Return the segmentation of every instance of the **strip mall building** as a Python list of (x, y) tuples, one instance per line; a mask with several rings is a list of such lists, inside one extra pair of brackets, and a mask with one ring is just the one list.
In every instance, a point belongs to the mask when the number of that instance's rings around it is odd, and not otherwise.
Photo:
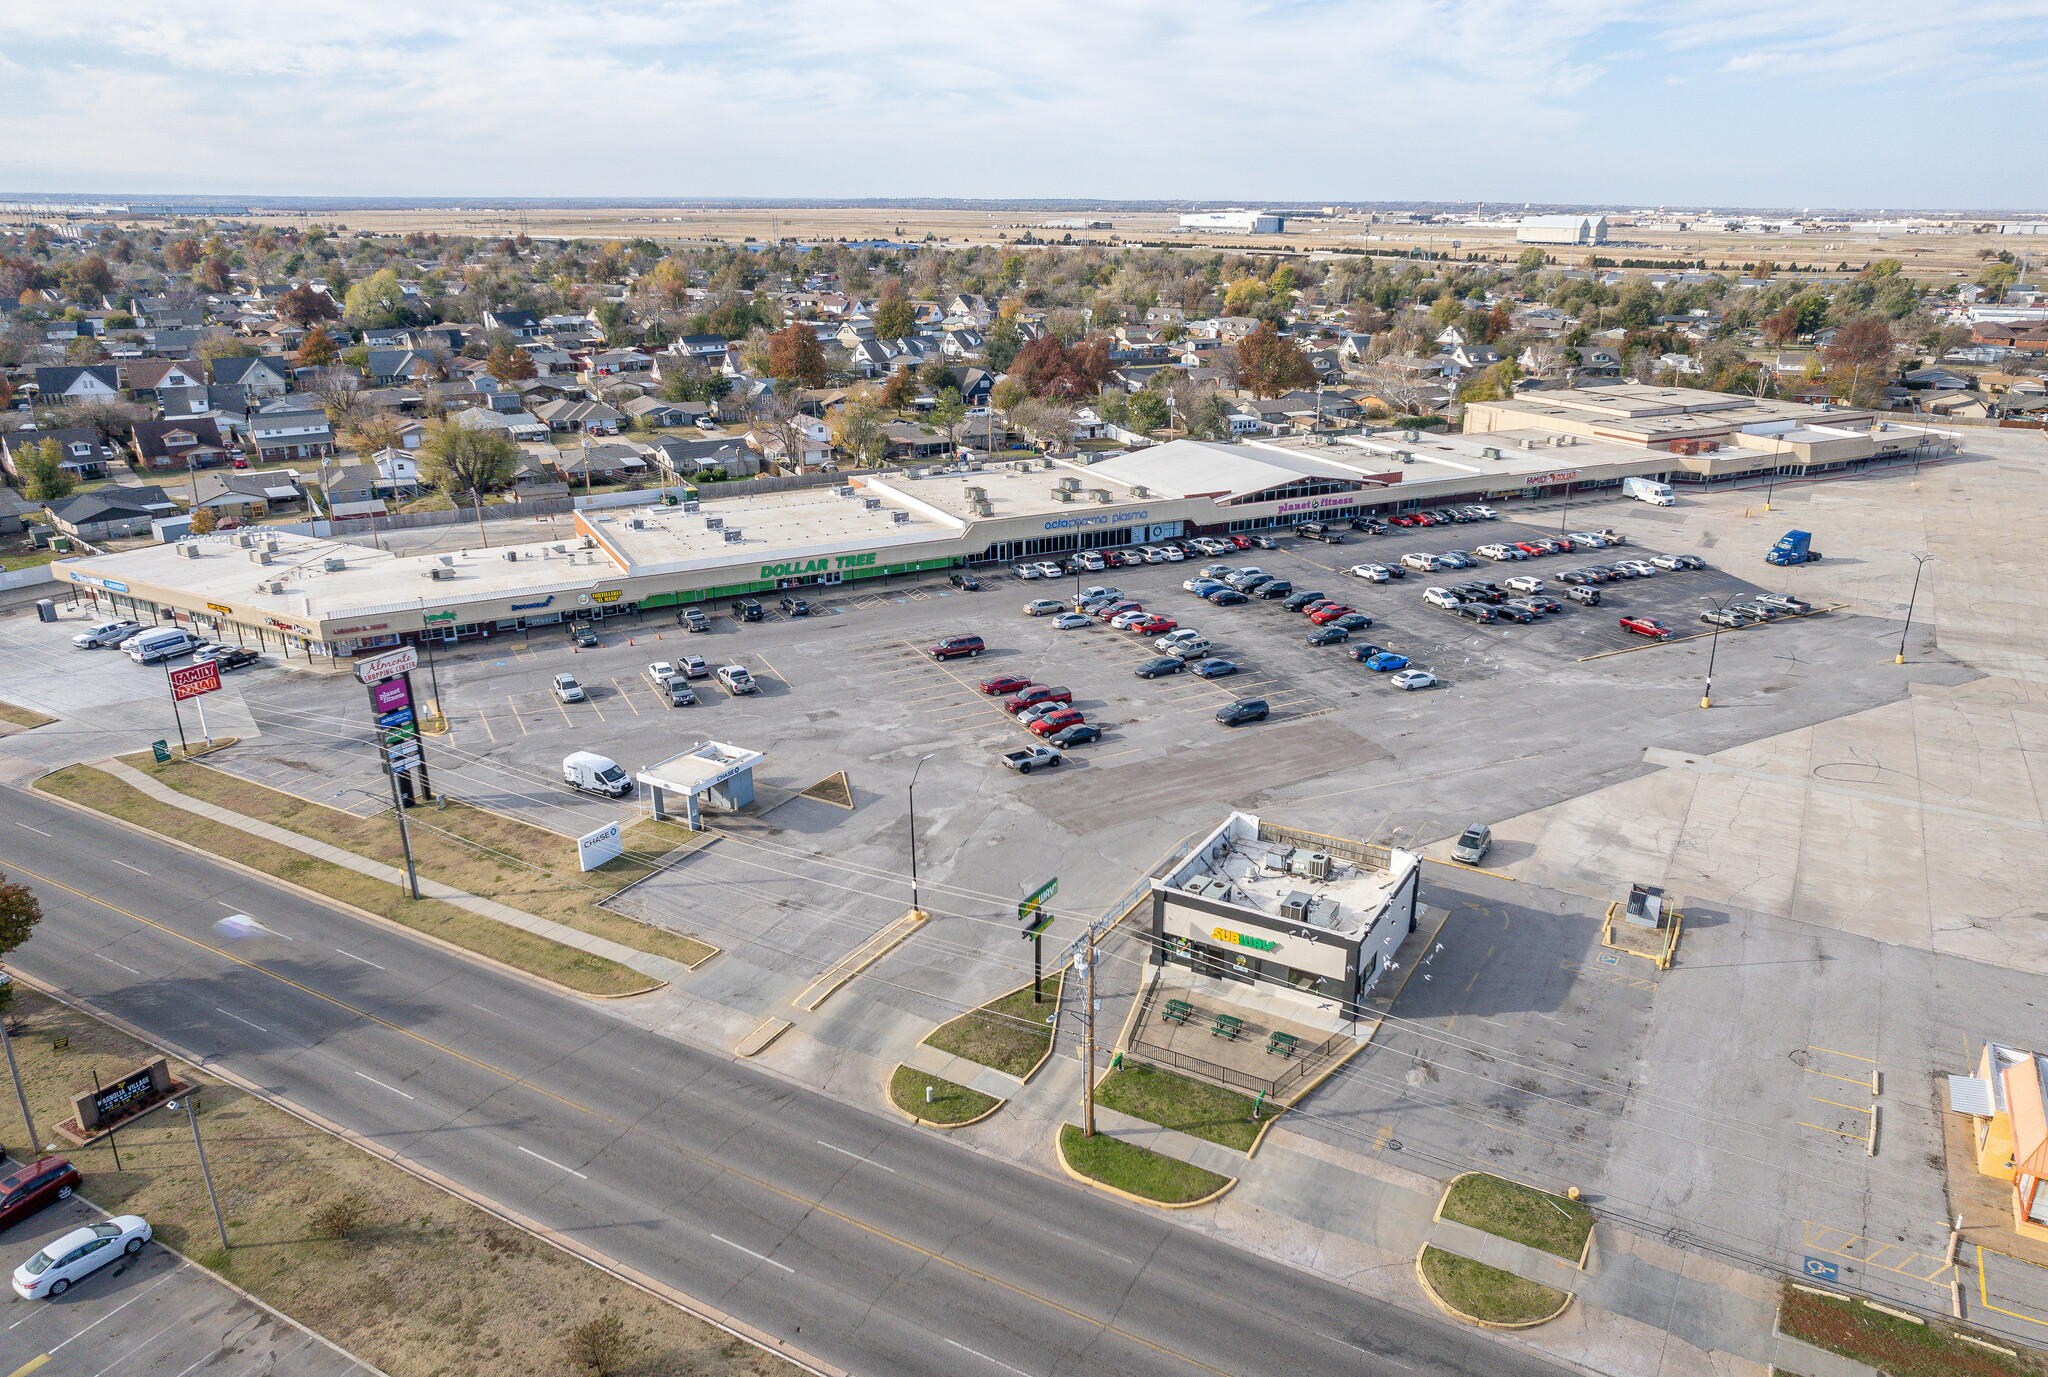
[[(560, 539), (454, 553), (402, 554), (344, 541), (258, 529), (58, 562), (52, 571), (104, 614), (169, 625), (333, 668), (359, 653), (403, 643), (482, 639), (532, 627), (774, 592), (1208, 534), (1256, 532), (1458, 502), (1484, 502), (1615, 487), (1631, 474), (1711, 481), (1766, 461), (1794, 469), (1851, 467), (1930, 443), (1953, 446), (1940, 432), (1878, 432), (1858, 413), (1831, 413), (1841, 434), (1817, 434), (1823, 412), (1776, 402), (1763, 417), (1744, 414), (1650, 425), (1643, 416), (1596, 419), (1542, 393), (1543, 418), (1514, 410), (1536, 402), (1493, 403), (1482, 421), (1515, 423), (1501, 432), (1450, 436), (1403, 431), (1228, 445), (1182, 440), (1089, 463), (1040, 459), (847, 476), (847, 483), (708, 502), (578, 510)], [(1662, 392), (1666, 417), (1705, 415), (1671, 408), (1673, 390), (1611, 388), (1586, 391), (1604, 407), (1653, 405), (1627, 392)], [(1702, 425), (1733, 438), (1727, 455), (1693, 444)]]

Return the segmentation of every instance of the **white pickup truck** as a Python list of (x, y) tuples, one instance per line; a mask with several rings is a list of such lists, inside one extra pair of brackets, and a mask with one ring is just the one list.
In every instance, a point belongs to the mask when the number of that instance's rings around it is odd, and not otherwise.
[(1061, 764), (1062, 758), (1058, 751), (1047, 746), (1036, 745), (1005, 753), (1001, 757), (1002, 763), (1022, 774), (1028, 774), (1036, 767), (1055, 768)]

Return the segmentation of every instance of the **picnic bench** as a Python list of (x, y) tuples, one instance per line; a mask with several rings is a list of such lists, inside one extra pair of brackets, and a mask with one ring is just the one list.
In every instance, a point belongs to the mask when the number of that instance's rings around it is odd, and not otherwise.
[(1275, 1030), (1264, 1050), (1267, 1054), (1279, 1054), (1284, 1058), (1291, 1058), (1299, 1049), (1299, 1038), (1295, 1035)]
[(1166, 1004), (1161, 1014), (1162, 1020), (1178, 1024), (1185, 1024), (1194, 1012), (1193, 1006), (1185, 1000), (1171, 999)]
[(1244, 1032), (1244, 1020), (1240, 1017), (1227, 1014), (1219, 1014), (1211, 1031), (1212, 1036), (1222, 1035), (1233, 1042)]

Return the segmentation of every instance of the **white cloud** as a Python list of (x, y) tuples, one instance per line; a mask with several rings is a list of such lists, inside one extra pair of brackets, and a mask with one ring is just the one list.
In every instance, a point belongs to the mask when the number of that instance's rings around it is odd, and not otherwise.
[[(485, 0), (432, 7), (226, 1), (180, 11), (20, 0), (0, 18), (0, 173), (19, 190), (395, 195), (1328, 197), (1675, 198), (1689, 194), (1650, 141), (1671, 135), (1653, 93), (1693, 72), (1721, 73), (1685, 106), (1685, 128), (1756, 119), (1758, 99), (1830, 93), (1872, 125), (1902, 113), (1898, 83), (1999, 92), (2048, 90), (2038, 58), (2048, 26), (2048, 0), (1963, 0), (1937, 11), (1879, 0), (1630, 2), (1613, 0), (1151, 0), (987, 6), (924, 0), (807, 5), (785, 0)], [(1790, 155), (1762, 181), (1805, 175)], [(1699, 199), (1731, 199), (1723, 185), (1698, 189)]]

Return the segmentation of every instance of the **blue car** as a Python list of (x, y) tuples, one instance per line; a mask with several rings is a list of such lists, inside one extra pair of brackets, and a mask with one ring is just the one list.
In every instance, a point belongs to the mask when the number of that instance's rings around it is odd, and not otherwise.
[(1208, 597), (1211, 593), (1228, 588), (1221, 581), (1213, 579), (1202, 579), (1194, 582), (1189, 591), (1199, 597)]
[(1409, 663), (1408, 657), (1390, 651), (1382, 651), (1363, 661), (1367, 668), (1376, 671), (1393, 671), (1405, 669)]

